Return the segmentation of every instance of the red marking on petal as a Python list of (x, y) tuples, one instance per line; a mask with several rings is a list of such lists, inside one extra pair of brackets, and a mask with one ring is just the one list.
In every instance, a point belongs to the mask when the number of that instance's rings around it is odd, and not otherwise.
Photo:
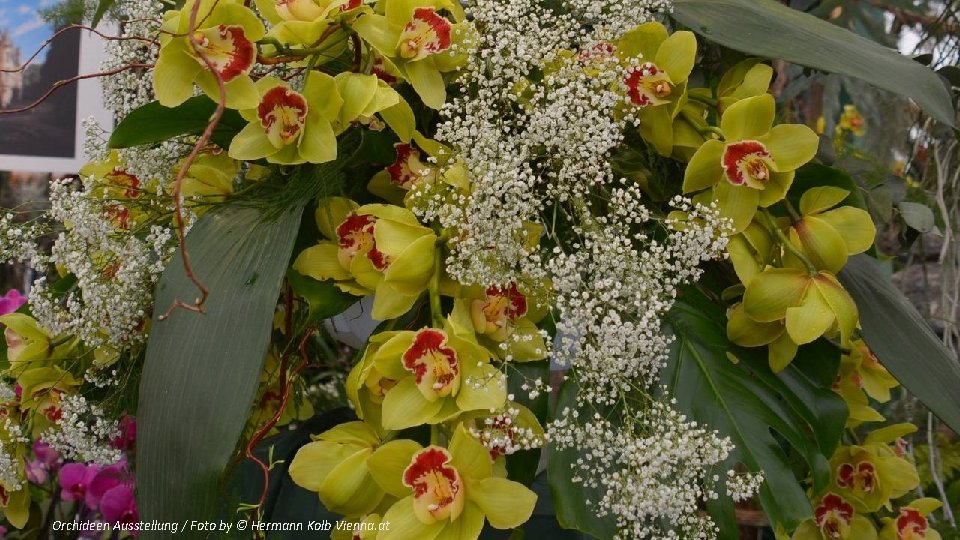
[(458, 355), (454, 349), (447, 346), (447, 336), (444, 331), (431, 328), (424, 328), (417, 332), (411, 345), (403, 354), (402, 361), (404, 368), (414, 374), (416, 382), (423, 392), (432, 393), (440, 397), (448, 395), (452, 392), (454, 383), (458, 382), (460, 372)]
[(727, 144), (722, 159), (722, 163), (727, 180), (733, 185), (749, 185), (756, 187), (769, 180), (770, 176), (769, 164), (770, 154), (764, 145), (758, 141), (746, 140)]
[(844, 488), (848, 488), (852, 486), (854, 482), (854, 472), (855, 470), (852, 464), (846, 463), (842, 463), (838, 469), (836, 482), (839, 487)]
[(290, 144), (297, 140), (303, 129), (308, 111), (308, 105), (304, 96), (284, 86), (280, 85), (267, 91), (262, 97), (257, 112), (260, 122), (272, 144), (278, 147)]
[(416, 182), (432, 175), (432, 169), (420, 160), (421, 152), (409, 144), (403, 143), (398, 143), (394, 145), (397, 155), (397, 159), (393, 164), (387, 167), (387, 171), (390, 176), (391, 183), (405, 190), (410, 190)]
[[(256, 58), (256, 47), (245, 35), (245, 31), (241, 25), (220, 25), (215, 27), (199, 30), (194, 35), (198, 50), (194, 54), (200, 53), (207, 59), (224, 82), (229, 82), (240, 75), (248, 73)], [(196, 59), (205, 67), (209, 67), (200, 57)]]
[(629, 98), (633, 104), (639, 107), (654, 106), (667, 103), (672, 91), (672, 85), (668, 75), (653, 63), (648, 62), (632, 67), (624, 80)]
[(421, 7), (415, 9), (413, 17), (406, 25), (401, 33), (398, 44), (398, 50), (401, 57), (410, 60), (418, 60), (447, 49), (451, 46), (451, 34), (452, 26), (450, 22), (431, 8)]
[(434, 519), (444, 519), (450, 517), (463, 502), (462, 486), (458, 471), (450, 463), (453, 456), (445, 449), (433, 445), (414, 454), (409, 465), (404, 471), (402, 480), (404, 485), (413, 489), (415, 510), (420, 515), (427, 515)]
[(922, 516), (918, 510), (911, 508), (902, 508), (899, 515), (896, 520), (898, 540), (913, 540), (926, 538), (926, 532), (928, 528), (928, 521)]
[(396, 83), (398, 79), (386, 71), (385, 63), (382, 56), (377, 55), (372, 68), (372, 72), (376, 77), (390, 85), (392, 85)]
[(849, 526), (854, 516), (854, 509), (848, 502), (838, 495), (833, 493), (829, 493), (824, 496), (819, 505), (815, 508), (814, 515), (814, 521), (827, 538), (834, 539), (842, 538), (845, 531), (849, 530)]
[(115, 168), (104, 176), (109, 183), (118, 187), (126, 188), (124, 191), (124, 197), (129, 198), (136, 198), (140, 196), (139, 188), (141, 183), (137, 177), (120, 168)]

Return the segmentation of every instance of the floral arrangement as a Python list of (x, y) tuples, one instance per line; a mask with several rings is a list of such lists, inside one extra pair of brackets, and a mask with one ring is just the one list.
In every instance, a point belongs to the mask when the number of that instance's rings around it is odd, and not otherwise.
[[(940, 500), (913, 495), (920, 481), (907, 439), (916, 426), (886, 423), (881, 409), (903, 382), (956, 430), (944, 393), (892, 369), (915, 359), (878, 341), (861, 279), (843, 275), (868, 264), (877, 230), (850, 177), (819, 162), (820, 137), (808, 126), (782, 120), (769, 89), (775, 70), (758, 57), (717, 64), (706, 62), (707, 41), (663, 18), (672, 8), (666, 0), (474, 0), (463, 4), (447, 0), (189, 0), (180, 4), (134, 0), (99, 4), (121, 23), (102, 74), (107, 101), (120, 122), (110, 136), (89, 124), (86, 168), (51, 185), (49, 210), (26, 221), (11, 211), (0, 222), (2, 257), (40, 270), (25, 303), (15, 291), (2, 300), (6, 345), (0, 392), (0, 501), (10, 537), (27, 537), (61, 519), (128, 536), (163, 537), (162, 525), (238, 518), (255, 538), (280, 529), (283, 481), (310, 492), (307, 507), (336, 514), (354, 538), (478, 539), (489, 528), (534, 532), (538, 472), (547, 469), (556, 523), (603, 538), (735, 538), (734, 505), (760, 505), (778, 537), (799, 540), (940, 538), (932, 525)], [(837, 124), (837, 138), (861, 135), (865, 119), (851, 107)], [(373, 332), (340, 329), (358, 317), (372, 319)], [(938, 363), (948, 386), (956, 373)], [(39, 249), (38, 239), (53, 237), (52, 249)]]

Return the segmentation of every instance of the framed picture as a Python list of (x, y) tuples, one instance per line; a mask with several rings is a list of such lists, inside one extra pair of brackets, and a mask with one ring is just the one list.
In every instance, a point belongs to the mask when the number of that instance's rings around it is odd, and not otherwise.
[[(93, 78), (69, 84), (56, 90), (35, 107), (23, 111), (0, 115), (0, 171), (74, 173), (84, 164), (82, 119), (93, 116), (106, 130), (112, 127), (112, 116), (103, 106), (99, 79)], [(0, 4), (0, 90), (0, 111), (13, 111), (27, 108), (40, 99), (59, 81), (98, 72), (105, 56), (103, 39), (86, 30), (69, 30), (60, 35), (22, 71), (16, 71), (54, 32), (53, 26), (41, 20), (35, 10), (25, 5), (16, 6)]]

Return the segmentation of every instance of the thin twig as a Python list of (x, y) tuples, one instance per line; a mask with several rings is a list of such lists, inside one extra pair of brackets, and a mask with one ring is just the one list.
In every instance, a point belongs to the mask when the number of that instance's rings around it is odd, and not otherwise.
[(36, 100), (30, 104), (21, 108), (0, 110), (0, 115), (14, 114), (31, 110), (39, 106), (58, 90), (63, 87), (78, 81), (95, 78), (110, 76), (132, 69), (143, 68), (152, 68), (154, 64), (129, 64), (112, 70), (89, 74), (78, 75), (67, 79), (60, 80), (54, 83), (49, 90)]
[(91, 27), (78, 24), (71, 24), (60, 29), (47, 39), (40, 46), (20, 67), (13, 69), (0, 68), (0, 73), (17, 73), (22, 72), (35, 60), (38, 55), (58, 37), (69, 30), (78, 29), (88, 30), (106, 40), (113, 41), (142, 41), (157, 45), (157, 41), (152, 39), (136, 36), (109, 36)]

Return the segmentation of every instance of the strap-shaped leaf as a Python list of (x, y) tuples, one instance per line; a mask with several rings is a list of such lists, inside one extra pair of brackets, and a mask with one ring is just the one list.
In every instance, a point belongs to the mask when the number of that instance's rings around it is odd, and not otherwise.
[(776, 0), (674, 0), (672, 17), (695, 32), (719, 44), (750, 54), (770, 58), (776, 58), (825, 71), (859, 78), (877, 87), (911, 98), (932, 117), (949, 125), (954, 125), (955, 116), (949, 92), (935, 72), (894, 51), (845, 29), (783, 5)]
[[(274, 312), (283, 277), (290, 258), (303, 209), (303, 204), (292, 207), (271, 221), (263, 221), (262, 211), (252, 207), (230, 206), (215, 209), (202, 216), (188, 236), (187, 244), (195, 273), (211, 292), (203, 315), (178, 308), (164, 322), (157, 319), (176, 299), (193, 300), (198, 290), (186, 276), (179, 254), (171, 260), (160, 282), (139, 394), (137, 471), (139, 508), (145, 520), (181, 523), (213, 517), (221, 504), (220, 476), (233, 452), (246, 421), (270, 338)], [(142, 539), (159, 538), (163, 535), (144, 533)]]
[[(203, 133), (217, 107), (215, 102), (206, 96), (194, 96), (178, 106), (170, 108), (162, 106), (157, 102), (150, 102), (132, 111), (121, 120), (112, 133), (108, 142), (109, 148), (125, 148), (164, 141), (182, 135)], [(212, 135), (212, 141), (226, 149), (234, 135), (246, 125), (246, 121), (235, 110), (226, 110)]]
[(935, 414), (955, 431), (960, 432), (960, 362), (944, 346), (913, 306), (879, 269), (877, 261), (865, 255), (851, 257), (838, 278), (857, 303), (864, 340), (883, 364), (903, 386), (919, 399)]
[[(828, 458), (838, 443), (846, 417), (846, 407), (824, 380), (832, 380), (839, 366), (839, 351), (822, 349), (820, 344), (808, 355), (800, 355), (790, 367), (779, 374), (771, 373), (761, 349), (735, 349), (728, 342), (719, 309), (706, 303), (691, 304), (684, 300), (677, 303), (668, 315), (666, 321), (676, 337), (662, 380), (677, 401), (675, 406), (690, 418), (730, 438), (736, 446), (729, 462), (741, 462), (751, 471), (763, 470), (765, 481), (758, 496), (768, 518), (790, 530), (812, 514), (812, 509), (781, 444), (788, 445), (805, 460), (812, 471), (816, 489), (825, 487), (829, 480)], [(732, 502), (728, 499), (711, 504), (711, 513), (722, 522), (732, 514)], [(735, 530), (723, 530), (724, 538), (737, 538)], [(727, 355), (729, 350), (741, 361), (735, 365)]]

